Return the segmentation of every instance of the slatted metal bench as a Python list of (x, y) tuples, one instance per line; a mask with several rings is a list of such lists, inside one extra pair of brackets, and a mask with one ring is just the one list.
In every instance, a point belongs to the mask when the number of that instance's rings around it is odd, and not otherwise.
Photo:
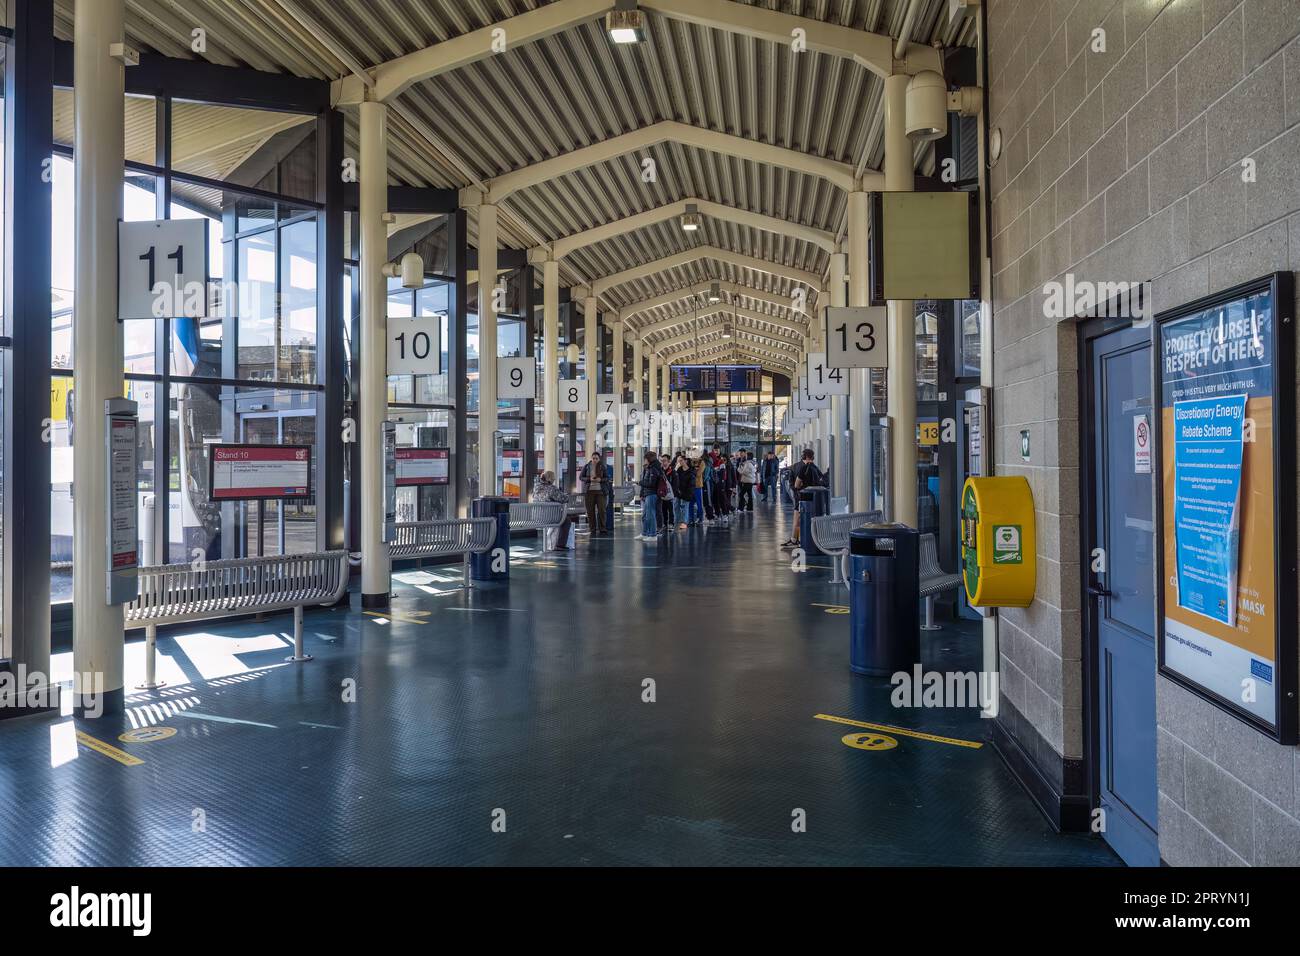
[(924, 630), (938, 630), (942, 627), (934, 623), (934, 600), (937, 595), (958, 588), (962, 582), (960, 574), (943, 572), (938, 559), (936, 539), (933, 533), (922, 534), (920, 541), (919, 574), (920, 596), (925, 599), (925, 620), (921, 627)]
[(880, 522), (882, 513), (878, 511), (854, 512), (843, 514), (832, 514), (813, 517), (811, 521), (811, 530), (813, 542), (819, 549), (832, 557), (832, 578), (830, 583), (842, 583), (848, 588), (848, 556), (851, 531), (864, 525)]
[(635, 499), (639, 488), (631, 483), (613, 486), (613, 504), (617, 507), (626, 509)]
[(431, 520), (396, 524), (395, 540), (389, 543), (390, 557), (396, 559), (417, 559), (454, 556), (463, 556), (463, 584), (466, 589), (473, 588), (470, 567), (470, 556), (488, 550), (495, 539), (497, 526), (496, 519), (487, 517)]
[(339, 602), (348, 588), (349, 572), (347, 551), (341, 550), (319, 553), (207, 561), (196, 564), (173, 564), (145, 567), (138, 569), (139, 594), (123, 607), (125, 629), (146, 628), (146, 688), (156, 687), (156, 627), (231, 616), (293, 609), (295, 654), (286, 660), (303, 661), (312, 659), (303, 652), (303, 613), (304, 607)]
[(511, 532), (537, 531), (541, 535), (543, 544), (542, 551), (547, 550), (547, 535), (557, 530), (563, 523), (567, 515), (567, 504), (559, 502), (547, 502), (523, 503), (511, 502), (509, 506), (509, 518)]

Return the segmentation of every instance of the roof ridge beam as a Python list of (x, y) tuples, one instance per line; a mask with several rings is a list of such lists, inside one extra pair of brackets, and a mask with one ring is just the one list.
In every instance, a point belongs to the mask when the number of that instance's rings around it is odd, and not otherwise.
[(613, 7), (611, 0), (558, 0), (549, 4), (436, 43), (422, 49), (382, 63), (365, 71), (374, 83), (369, 92), (366, 83), (360, 76), (349, 76), (331, 83), (331, 99), (335, 107), (355, 105), (368, 99), (389, 101), (417, 82), (470, 65), (510, 48), (520, 46), (564, 31), (601, 16)]
[(559, 259), (580, 248), (611, 239), (679, 217), (687, 212), (689, 206), (694, 205), (697, 211), (712, 218), (811, 243), (831, 254), (839, 251), (839, 245), (830, 232), (709, 200), (693, 198), (684, 198), (574, 234), (554, 240), (548, 245), (539, 245), (530, 250), (530, 261), (543, 261), (548, 258)]
[(515, 192), (621, 156), (631, 152), (671, 141), (742, 159), (819, 176), (844, 191), (883, 191), (884, 173), (868, 169), (859, 177), (852, 164), (673, 120), (663, 120), (500, 175), (487, 181), (485, 191), (471, 186), (462, 191), (463, 205), (498, 204)]
[(612, 288), (627, 282), (647, 277), (703, 259), (710, 259), (740, 267), (773, 275), (795, 283), (800, 283), (818, 294), (822, 293), (821, 277), (810, 272), (708, 245), (702, 245), (607, 276), (595, 279), (590, 283), (593, 294), (600, 296)]

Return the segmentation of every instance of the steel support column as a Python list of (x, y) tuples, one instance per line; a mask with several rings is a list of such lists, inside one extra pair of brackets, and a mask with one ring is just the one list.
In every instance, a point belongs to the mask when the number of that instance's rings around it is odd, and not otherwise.
[[(916, 378), (914, 301), (910, 300), (891, 300), (888, 304), (889, 366), (887, 376), (887, 406), (890, 423), (889, 433), (891, 444), (889, 458), (892, 511), (890, 519), (913, 527), (917, 527)], [(914, 187), (913, 144), (906, 134), (906, 95), (909, 79), (907, 75), (892, 75), (885, 80), (885, 183), (887, 191), (911, 192)]]
[[(848, 405), (849, 428), (852, 432), (852, 511), (872, 511), (871, 386), (871, 369), (853, 369), (850, 376), (851, 384)], [(847, 220), (848, 249), (847, 262), (849, 273), (848, 305), (856, 307), (869, 305), (868, 196), (867, 192), (855, 191), (848, 195)]]
[(498, 258), (498, 208), (491, 203), (478, 206), (478, 262), (479, 370), (479, 423), (478, 432), (479, 496), (497, 495), (496, 456), (494, 434), (498, 426), (497, 405), (497, 312), (495, 294)]
[(117, 315), (117, 233), (123, 210), (125, 65), (110, 54), (110, 44), (124, 42), (124, 0), (77, 4), (74, 27), (75, 277), (73, 332), (76, 380), (74, 392), (74, 457), (73, 642), (75, 706), (97, 716), (101, 690), (104, 713), (120, 713), (124, 698), (124, 627), (121, 607), (106, 604), (108, 517), (106, 503), (107, 464), (105, 400), (123, 395), (123, 331)]
[(357, 411), (361, 466), (361, 509), (362, 605), (366, 608), (388, 607), (391, 582), (388, 546), (383, 540), (385, 509), (385, 485), (382, 426), (387, 414), (386, 341), (386, 282), (382, 269), (387, 260), (387, 239), (384, 218), (387, 208), (387, 106), (370, 101), (359, 104), (360, 169), (359, 174), (359, 210), (360, 232), (359, 279), (361, 294), (360, 390)]

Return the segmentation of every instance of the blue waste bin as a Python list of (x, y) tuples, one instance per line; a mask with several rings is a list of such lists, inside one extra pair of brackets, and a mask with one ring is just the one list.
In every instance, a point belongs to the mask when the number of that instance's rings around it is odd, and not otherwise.
[(888, 676), (900, 671), (910, 671), (919, 660), (919, 532), (901, 523), (867, 525), (850, 533), (850, 668), (855, 673), (876, 676)]
[(799, 491), (800, 527), (800, 546), (807, 555), (820, 555), (824, 554), (813, 541), (811, 530), (811, 522), (813, 517), (825, 515), (829, 510), (829, 489), (822, 487), (813, 487)]
[[(471, 516), (476, 517), (486, 517), (495, 518), (497, 522), (497, 531), (492, 545), (487, 551), (471, 555), (471, 578), (475, 581), (489, 581), (508, 580), (510, 543), (509, 510), (510, 500), (503, 497), (482, 497), (471, 501)], [(494, 563), (499, 563), (501, 570), (493, 570)]]

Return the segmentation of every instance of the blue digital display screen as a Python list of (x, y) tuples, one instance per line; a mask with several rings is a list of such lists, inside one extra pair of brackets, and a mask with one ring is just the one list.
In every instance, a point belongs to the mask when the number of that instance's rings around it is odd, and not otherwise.
[(672, 365), (670, 373), (670, 391), (691, 391), (756, 392), (762, 389), (762, 367), (755, 365)]

